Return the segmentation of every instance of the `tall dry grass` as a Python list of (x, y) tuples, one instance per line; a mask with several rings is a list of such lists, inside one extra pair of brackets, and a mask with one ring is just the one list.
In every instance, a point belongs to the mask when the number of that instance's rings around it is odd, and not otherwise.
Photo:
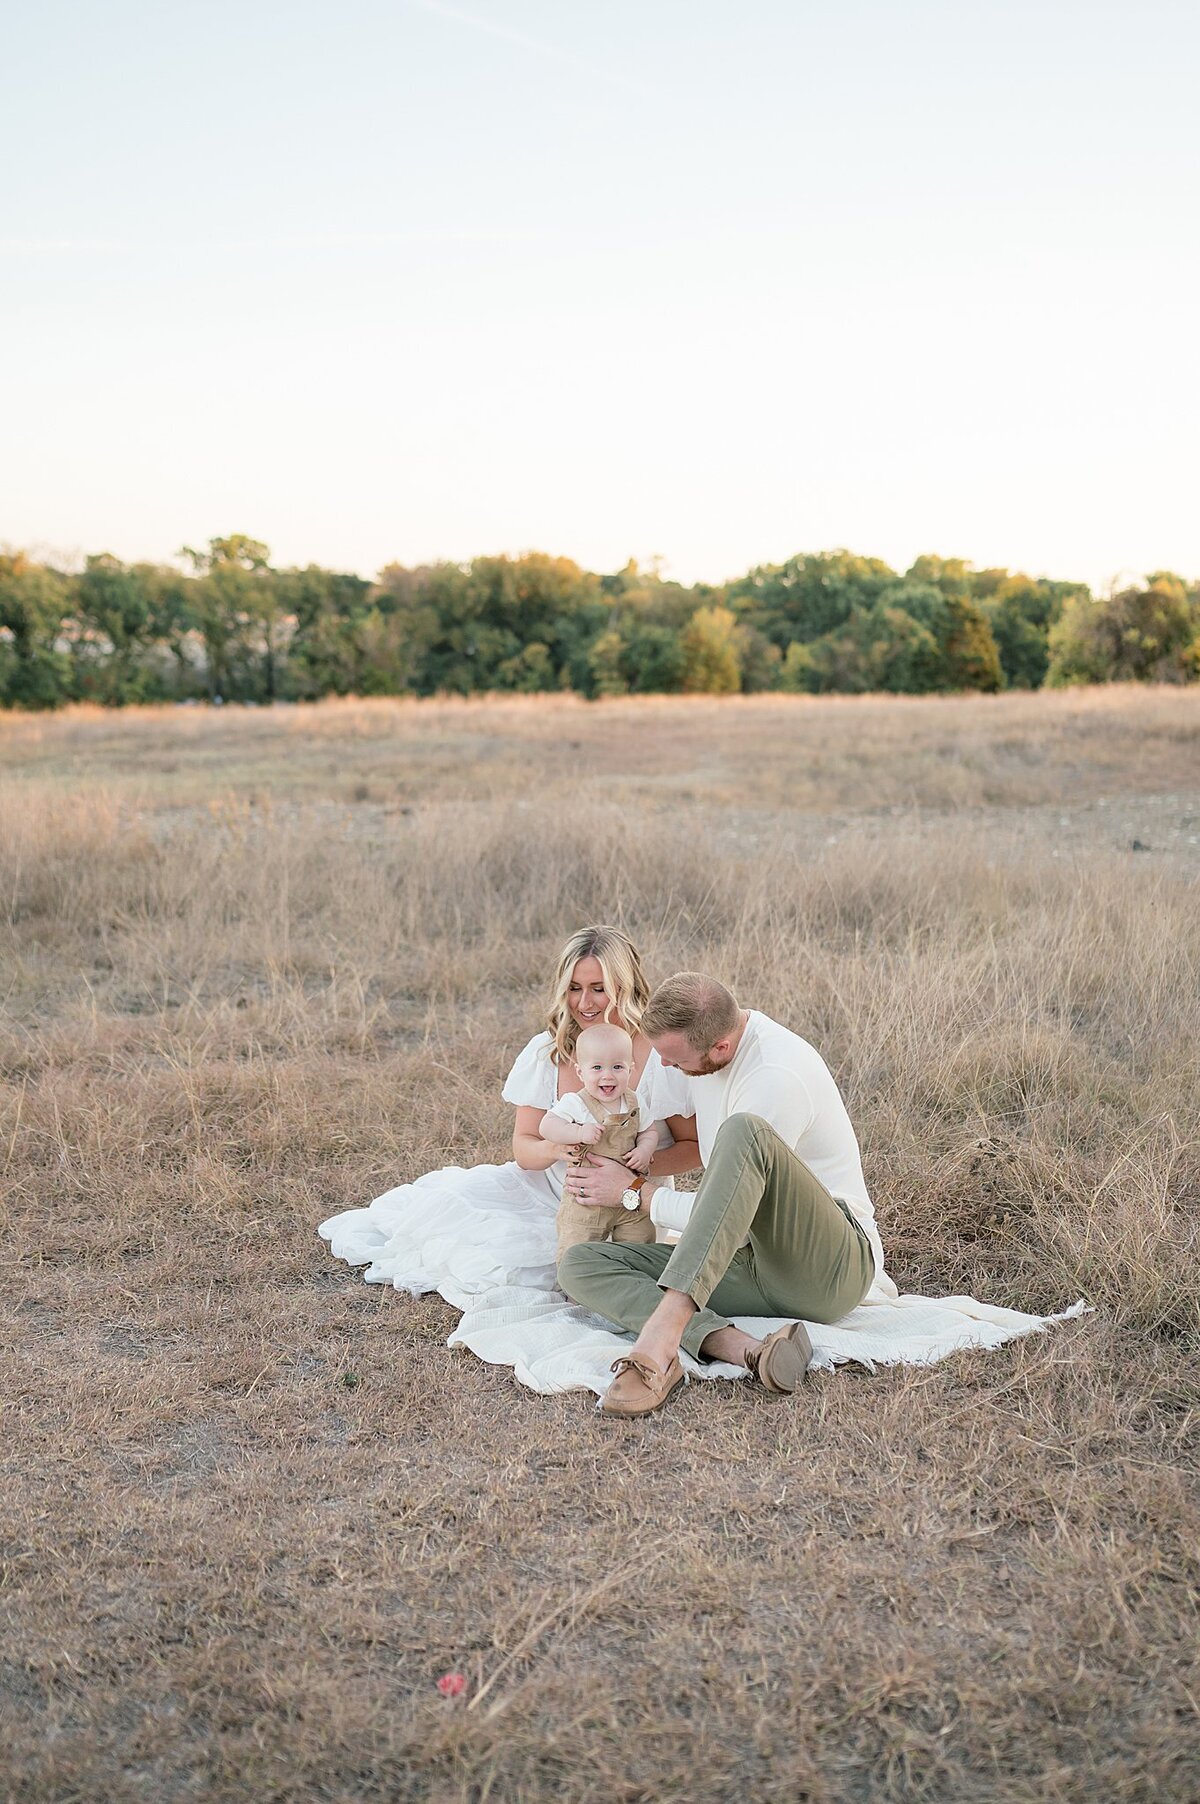
[[(1171, 696), (1000, 698), (1000, 703), (865, 704), (822, 719), (840, 825), (797, 808), (793, 782), (817, 717), (781, 704), (575, 710), (570, 703), (321, 708), (280, 717), (171, 711), (5, 724), (13, 767), (0, 795), (0, 1158), (5, 1200), (7, 1485), (0, 1548), (10, 1627), (1, 1644), (8, 1787), (16, 1798), (857, 1799), (1190, 1799), (1200, 1788), (1194, 1613), (1200, 1595), (1197, 1022), (1200, 913), (1182, 825), (1170, 859), (1057, 826), (1063, 792), (1143, 808), (1186, 824), (1197, 801), (1195, 712)], [(697, 1387), (631, 1436), (601, 1438), (584, 1398), (538, 1399), (444, 1345), (453, 1311), (370, 1291), (327, 1259), (312, 1230), (320, 1217), (431, 1166), (503, 1156), (511, 1124), (497, 1092), (564, 933), (597, 916), (628, 927), (654, 973), (700, 964), (822, 1046), (858, 1125), (890, 1266), (902, 1288), (974, 1294), (1042, 1311), (1085, 1294), (1098, 1314), (1049, 1337), (919, 1370), (837, 1374), (783, 1408), (743, 1387)], [(561, 723), (577, 738), (633, 721), (659, 758), (593, 807), (546, 810), (574, 774)], [(1036, 798), (999, 762), (1003, 806), (977, 792), (956, 808), (944, 774), (998, 735), (1022, 740)], [(904, 757), (920, 807), (882, 816), (867, 780)], [(439, 1699), (432, 1680), (452, 1666), (469, 1676), (466, 1706)]]
[(573, 696), (352, 700), (253, 709), (72, 707), (55, 716), (0, 714), (0, 760), (14, 778), (41, 776), (78, 785), (102, 773), (107, 793), (160, 805), (207, 804), (215, 794), (388, 802), (493, 800), (567, 791), (602, 747), (605, 781), (642, 802), (815, 810), (1032, 805), (1194, 787), (1200, 779), (1197, 721), (1200, 690), (1113, 685), (1099, 688), (988, 697), (657, 697), (584, 702)]

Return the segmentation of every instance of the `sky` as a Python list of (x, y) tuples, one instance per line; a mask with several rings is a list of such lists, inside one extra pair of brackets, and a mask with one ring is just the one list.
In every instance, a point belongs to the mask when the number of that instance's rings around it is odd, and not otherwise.
[(233, 531), (264, 539), (277, 566), (314, 562), (373, 575), (381, 566), (540, 548), (603, 571), (659, 557), (669, 577), (719, 582), (756, 564), (843, 546), (903, 568), (924, 551), (1091, 583), (1097, 589), (1162, 567), (1199, 577), (1200, 135), (1195, 129), (1200, 9), (1188, 0), (545, 0), (169, 0), (6, 0), (0, 17), (0, 542), (72, 563), (93, 550), (153, 561)]

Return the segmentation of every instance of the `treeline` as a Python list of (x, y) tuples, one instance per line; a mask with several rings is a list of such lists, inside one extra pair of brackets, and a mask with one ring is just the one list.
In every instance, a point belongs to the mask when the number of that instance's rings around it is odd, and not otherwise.
[(1200, 587), (1166, 571), (1102, 598), (1080, 583), (1057, 582), (925, 555), (901, 575), (881, 561), (841, 551), (797, 556), (723, 585), (685, 587), (631, 564), (613, 575), (596, 575), (548, 554), (477, 558), (468, 565), (387, 566), (375, 581), (322, 568), (272, 569), (266, 545), (236, 534), (180, 554), (186, 569), (89, 556), (82, 572), (67, 573), (18, 553), (0, 554), (0, 704), (35, 709), (84, 699), (108, 704), (201, 698), (261, 702), (345, 694), (376, 695), (571, 690), (588, 697), (649, 693), (981, 691), (1127, 679), (1184, 682), (1200, 678)]

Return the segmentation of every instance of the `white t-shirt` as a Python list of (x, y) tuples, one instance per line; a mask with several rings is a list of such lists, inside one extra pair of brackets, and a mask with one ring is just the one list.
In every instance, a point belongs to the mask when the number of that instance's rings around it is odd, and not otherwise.
[[(580, 1092), (568, 1092), (554, 1103), (547, 1112), (552, 1113), (573, 1124), (581, 1125), (596, 1124), (596, 1120)], [(602, 1103), (597, 1104), (610, 1119), (614, 1115), (626, 1113), (623, 1108), (612, 1110)], [(644, 1115), (639, 1098), (639, 1110)], [(652, 1125), (647, 1121), (646, 1126)]]
[[(883, 1271), (884, 1257), (865, 1181), (857, 1139), (834, 1078), (819, 1053), (810, 1043), (760, 1012), (751, 1010), (737, 1050), (730, 1063), (715, 1073), (698, 1077), (661, 1066), (653, 1088), (654, 1115), (695, 1115), (702, 1164), (708, 1164), (718, 1129), (732, 1115), (745, 1113), (761, 1117), (790, 1145), (830, 1194), (844, 1202), (867, 1233), (878, 1273)], [(692, 1200), (684, 1195), (668, 1198), (657, 1192), (652, 1203), (652, 1217), (659, 1226), (682, 1229)]]

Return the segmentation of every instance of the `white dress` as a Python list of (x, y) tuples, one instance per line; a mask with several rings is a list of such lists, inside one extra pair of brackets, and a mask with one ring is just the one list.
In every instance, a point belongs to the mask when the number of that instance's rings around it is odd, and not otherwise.
[[(364, 1208), (348, 1210), (323, 1221), (318, 1232), (329, 1241), (332, 1254), (352, 1265), (366, 1265), (365, 1282), (386, 1283), (415, 1295), (435, 1290), (459, 1309), (467, 1309), (482, 1293), (506, 1287), (551, 1292), (555, 1289), (555, 1226), (565, 1162), (539, 1172), (527, 1171), (512, 1161), (505, 1164), (444, 1168), (387, 1191)], [(501, 1093), (505, 1102), (546, 1110), (556, 1102), (558, 1070), (550, 1058), (551, 1036), (545, 1030), (529, 1041), (514, 1063)], [(663, 1073), (657, 1053), (652, 1048), (637, 1090), (644, 1120), (653, 1120), (652, 1093), (657, 1088), (662, 1095)]]

